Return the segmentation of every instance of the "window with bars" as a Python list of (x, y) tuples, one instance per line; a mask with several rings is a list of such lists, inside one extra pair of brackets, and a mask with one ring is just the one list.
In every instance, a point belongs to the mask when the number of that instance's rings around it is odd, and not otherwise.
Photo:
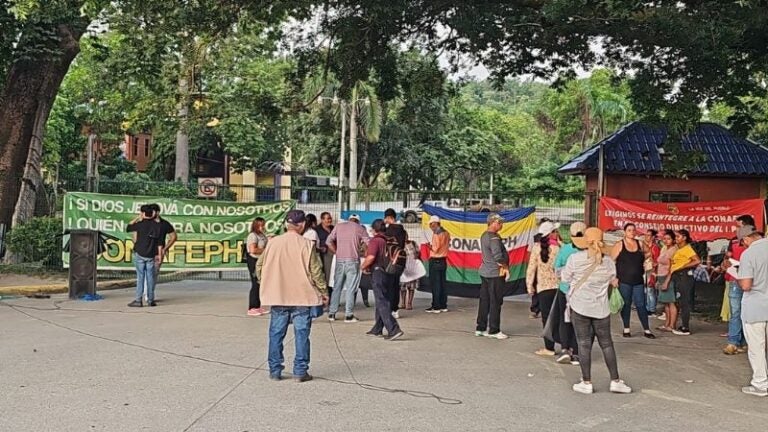
[(697, 197), (694, 197), (691, 192), (687, 191), (651, 191), (649, 194), (649, 201), (654, 202), (664, 202), (668, 203), (683, 202), (692, 202), (697, 201)]

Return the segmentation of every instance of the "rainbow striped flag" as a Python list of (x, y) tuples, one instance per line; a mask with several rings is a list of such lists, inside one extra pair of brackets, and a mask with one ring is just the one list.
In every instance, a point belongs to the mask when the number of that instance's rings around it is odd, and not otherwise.
[[(478, 271), (481, 261), (480, 238), (487, 228), (486, 220), (489, 213), (459, 211), (423, 205), (422, 227), (425, 238), (421, 245), (421, 256), (426, 259), (430, 254), (426, 242), (431, 240), (432, 232), (429, 227), (429, 218), (434, 215), (440, 217), (442, 227), (450, 233), (451, 239), (447, 261), (447, 287), (451, 295), (476, 297), (480, 278)], [(510, 268), (510, 276), (507, 281), (505, 295), (519, 294), (525, 291), (525, 276), (529, 253), (537, 227), (534, 206), (498, 212), (505, 220), (502, 230), (499, 233), (509, 254)]]

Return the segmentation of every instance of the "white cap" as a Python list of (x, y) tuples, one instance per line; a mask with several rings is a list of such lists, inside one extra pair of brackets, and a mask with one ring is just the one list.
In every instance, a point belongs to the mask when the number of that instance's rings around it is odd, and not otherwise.
[(440, 221), (441, 221), (439, 217), (435, 215), (431, 215), (433, 216), (430, 216), (429, 221), (430, 224), (435, 223), (440, 223)]
[(573, 223), (572, 223), (569, 229), (569, 234), (573, 237), (577, 236), (580, 232), (583, 235), (587, 228), (586, 224), (584, 222), (578, 221)]
[(347, 219), (351, 221), (354, 220), (358, 222), (360, 222), (360, 216), (356, 214), (351, 214)]
[(538, 229), (538, 234), (540, 234), (543, 236), (549, 235), (551, 233), (556, 230), (560, 227), (560, 223), (555, 223), (548, 221), (541, 224)]

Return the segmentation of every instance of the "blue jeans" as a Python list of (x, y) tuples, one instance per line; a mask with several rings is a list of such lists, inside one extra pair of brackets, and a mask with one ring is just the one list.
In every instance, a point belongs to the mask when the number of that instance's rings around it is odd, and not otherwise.
[(134, 252), (134, 262), (137, 274), (137, 283), (135, 295), (135, 301), (142, 301), (143, 297), (144, 289), (146, 281), (147, 298), (148, 302), (154, 301), (155, 275), (154, 271), (155, 263), (154, 257), (148, 258), (142, 256)]
[(356, 292), (359, 286), (361, 277), (360, 261), (337, 261), (334, 276), (334, 289), (332, 293), (329, 309), (329, 314), (334, 314), (338, 312), (342, 288), (346, 293), (345, 315), (348, 316), (353, 315)]
[(621, 316), (624, 328), (626, 329), (630, 328), (631, 305), (634, 302), (639, 320), (644, 330), (649, 330), (648, 312), (646, 306), (646, 301), (645, 288), (644, 284), (631, 285), (623, 283), (619, 283), (619, 289), (624, 301), (624, 306), (621, 312)]
[(293, 373), (295, 377), (304, 376), (308, 371), (310, 359), (310, 334), (311, 326), (310, 307), (288, 306), (272, 306), (270, 310), (270, 318), (268, 364), (271, 376), (279, 376), (284, 368), (283, 344), (289, 324), (293, 323), (294, 328), (295, 350)]
[(647, 282), (650, 280), (650, 272), (646, 272), (646, 285), (645, 289), (646, 299), (646, 307), (648, 314), (655, 314), (657, 310), (657, 292), (655, 286), (649, 286)]
[(736, 281), (731, 281), (729, 290), (730, 318), (728, 328), (728, 343), (733, 345), (740, 346), (747, 345), (743, 331), (743, 325), (741, 317), (741, 305), (743, 294), (743, 292)]

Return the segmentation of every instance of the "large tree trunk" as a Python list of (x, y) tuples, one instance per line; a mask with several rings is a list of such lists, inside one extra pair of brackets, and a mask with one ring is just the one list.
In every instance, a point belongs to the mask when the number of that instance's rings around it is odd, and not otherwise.
[[(31, 192), (40, 183), (34, 184), (35, 175), (39, 176), (39, 164), (44, 127), (61, 83), (71, 63), (79, 52), (79, 40), (85, 29), (86, 23), (80, 28), (58, 23), (53, 30), (59, 36), (52, 47), (61, 55), (34, 55), (18, 60), (11, 66), (5, 83), (0, 91), (0, 223), (10, 227), (19, 195), (23, 188), (29, 188)], [(35, 166), (26, 166), (33, 146), (35, 146), (34, 157), (30, 159)], [(30, 200), (34, 205), (34, 193), (25, 195), (24, 201)], [(24, 37), (22, 36), (18, 50), (24, 51)], [(26, 210), (24, 214), (20, 214), (18, 220), (23, 220)]]
[(179, 126), (176, 137), (176, 141), (175, 156), (176, 154), (174, 180), (187, 184), (189, 180), (189, 146), (188, 125), (189, 103), (189, 84), (183, 64), (182, 66), (182, 74), (178, 84), (178, 89), (180, 98), (178, 114), (179, 118)]

